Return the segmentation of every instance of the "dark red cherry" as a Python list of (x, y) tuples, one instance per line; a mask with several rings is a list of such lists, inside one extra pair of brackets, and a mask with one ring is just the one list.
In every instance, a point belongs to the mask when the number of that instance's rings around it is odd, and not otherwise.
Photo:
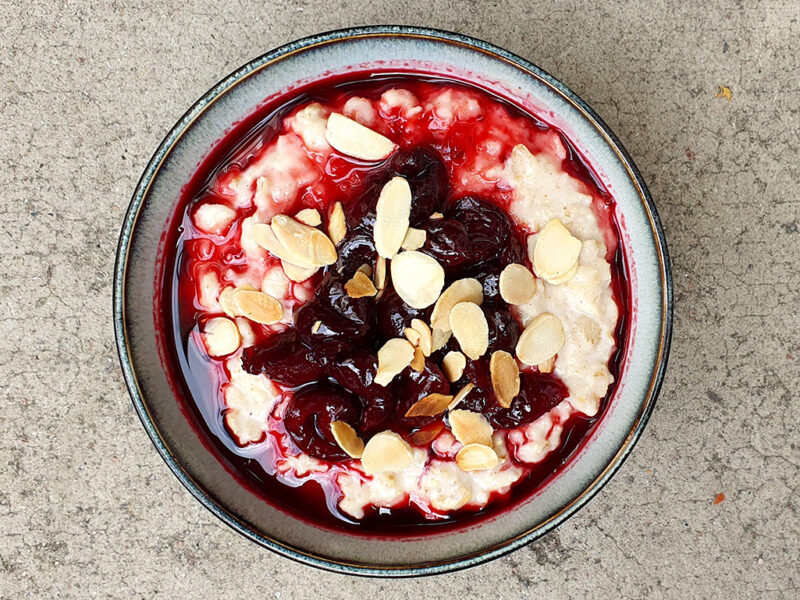
[(243, 369), (252, 374), (264, 374), (270, 379), (282, 385), (294, 387), (318, 380), (326, 367), (345, 346), (340, 340), (323, 339), (311, 347), (304, 346), (295, 330), (291, 329), (271, 336), (262, 344), (245, 348), (242, 354)]
[(471, 243), (464, 225), (458, 221), (450, 219), (439, 219), (424, 222), (418, 227), (426, 232), (425, 242), (420, 251), (429, 255), (436, 259), (446, 272), (454, 272), (469, 260), (471, 251)]
[(482, 307), (489, 329), (489, 345), (487, 351), (488, 357), (492, 353), (498, 350), (504, 350), (513, 355), (521, 332), (519, 325), (511, 313), (506, 303), (499, 298), (496, 300), (485, 301)]
[(392, 383), (394, 393), (397, 400), (397, 408), (395, 416), (399, 424), (409, 428), (417, 428), (441, 418), (441, 415), (433, 417), (405, 417), (405, 414), (413, 404), (430, 394), (436, 393), (443, 394), (450, 394), (450, 384), (440, 368), (433, 361), (427, 360), (421, 373), (409, 368), (403, 371)]
[(410, 327), (412, 319), (417, 318), (428, 322), (432, 310), (432, 306), (425, 309), (416, 309), (406, 304), (390, 286), (377, 304), (376, 309), (377, 331), (382, 340), (403, 336), (404, 329)]
[(331, 364), (327, 370), (327, 374), (334, 379), (340, 386), (356, 395), (361, 400), (362, 414), (357, 429), (360, 433), (371, 434), (387, 428), (395, 410), (395, 399), (390, 387), (377, 384), (373, 381), (377, 371), (377, 354), (369, 348), (363, 347), (341, 354), (335, 363)]
[(371, 227), (361, 226), (349, 232), (337, 249), (338, 257), (333, 269), (337, 275), (346, 281), (350, 279), (361, 266), (366, 264), (374, 268), (377, 256)]
[(432, 213), (443, 211), (449, 192), (449, 183), (447, 169), (439, 154), (433, 149), (425, 147), (400, 149), (392, 158), (389, 168), (390, 175), (399, 175), (408, 180), (412, 194), (412, 201), (410, 221), (413, 226), (428, 219)]
[(347, 391), (331, 384), (324, 383), (309, 386), (297, 391), (287, 406), (283, 421), (285, 427), (291, 438), (300, 450), (316, 458), (331, 461), (347, 460), (349, 456), (337, 445), (330, 428), (332, 421), (343, 421), (354, 427), (359, 423), (360, 411), (357, 400)]
[(458, 200), (451, 205), (446, 212), (446, 217), (460, 221), (464, 226), (471, 243), (471, 247), (469, 259), (473, 264), (488, 261), (496, 258), (501, 253), (512, 234), (512, 224), (509, 218), (496, 206), (488, 201), (470, 197), (466, 197)]
[(551, 374), (524, 372), (521, 375), (521, 384), (520, 393), (513, 401), (510, 407), (506, 409), (500, 406), (496, 402), (484, 410), (485, 415), (494, 428), (511, 429), (533, 422), (556, 406), (567, 397), (569, 393), (567, 388), (559, 378)]
[[(304, 342), (310, 345), (325, 336), (343, 339), (353, 345), (369, 335), (374, 324), (375, 314), (373, 297), (351, 298), (346, 293), (341, 279), (328, 274), (316, 291), (315, 299), (299, 309), (294, 318), (295, 327)], [(321, 324), (315, 329), (316, 322)]]

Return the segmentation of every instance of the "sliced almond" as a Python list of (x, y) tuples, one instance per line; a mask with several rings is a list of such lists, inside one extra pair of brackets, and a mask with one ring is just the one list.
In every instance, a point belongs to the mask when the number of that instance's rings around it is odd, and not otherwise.
[(412, 328), (404, 328), (404, 335), (409, 341), (413, 346), (418, 346), (420, 337), (420, 335), (418, 331)]
[(231, 287), (225, 287), (220, 293), (218, 299), (219, 304), (225, 314), (231, 317), (235, 317), (238, 316), (238, 308), (235, 303), (234, 296), (235, 288)]
[(318, 272), (319, 268), (306, 268), (300, 267), (284, 260), (281, 262), (283, 270), (289, 280), (299, 283), (305, 281)]
[(537, 288), (535, 278), (528, 268), (520, 264), (508, 264), (501, 273), (499, 280), (499, 288), (500, 294), (504, 301), (512, 305), (521, 305), (530, 301), (534, 295)]
[(426, 238), (426, 231), (419, 229), (409, 227), (401, 246), (405, 250), (416, 250), (420, 248), (425, 244)]
[(348, 424), (342, 421), (333, 421), (331, 424), (331, 431), (336, 442), (343, 451), (347, 453), (350, 457), (358, 459), (362, 458), (365, 447), (364, 443), (358, 436), (355, 430)]
[(419, 446), (426, 446), (432, 442), (441, 432), (444, 428), (444, 424), (440, 421), (438, 421), (425, 426), (419, 429), (419, 430), (412, 434), (411, 439), (412, 443)]
[(473, 383), (469, 382), (457, 392), (452, 401), (448, 406), (448, 410), (452, 410), (458, 406), (458, 405), (475, 387)]
[(492, 441), (493, 429), (485, 417), (479, 413), (467, 410), (451, 410), (448, 415), (448, 419), (450, 426), (452, 432), (457, 441), (464, 445), (473, 444), (479, 444), (490, 447), (492, 446)]
[(471, 278), (465, 278), (453, 282), (441, 295), (436, 302), (431, 317), (431, 326), (433, 330), (438, 329), (444, 331), (451, 331), (449, 320), (449, 316), (452, 309), (456, 304), (463, 302), (471, 302), (478, 305), (482, 304), (483, 298), (483, 288), (481, 284), (477, 279)]
[(443, 348), (447, 344), (449, 340), (453, 333), (449, 330), (449, 322), (448, 324), (448, 329), (444, 330), (435, 328), (432, 329), (432, 353), (437, 351)]
[(295, 214), (294, 219), (306, 225), (313, 227), (319, 226), (322, 222), (321, 215), (317, 209), (310, 208), (306, 208)]
[(233, 298), (241, 316), (243, 316), (255, 322), (263, 324), (272, 324), (280, 321), (283, 315), (283, 311), (281, 303), (271, 296), (262, 292), (252, 290), (240, 289), (235, 290)]
[(238, 329), (235, 323), (231, 320), (225, 317), (215, 317), (207, 321), (204, 326), (204, 341), (207, 351), (210, 356), (217, 357), (225, 356), (234, 352), (238, 349), (241, 342), (241, 337)]
[(559, 285), (567, 282), (574, 277), (578, 270), (579, 266), (579, 262), (576, 263), (569, 271), (564, 274), (560, 276), (549, 279), (548, 282), (553, 285)]
[(367, 275), (360, 271), (357, 271), (351, 279), (345, 283), (344, 287), (345, 291), (349, 297), (354, 298), (371, 297), (377, 295), (377, 290), (372, 281)]
[(444, 215), (440, 212), (435, 212), (430, 215), (429, 219), (432, 220), (439, 220), (444, 218)]
[(555, 355), (549, 359), (537, 365), (537, 369), (542, 373), (552, 373), (554, 369), (555, 361)]
[(421, 349), (418, 346), (414, 351), (414, 356), (410, 365), (416, 372), (420, 373), (424, 370), (425, 362), (425, 356)]
[(362, 264), (357, 270), (359, 272), (364, 273), (367, 277), (371, 277), (372, 275), (372, 268), (370, 265), (366, 264)]
[(322, 323), (322, 322), (318, 320), (312, 325), (311, 329), (311, 333), (314, 334), (318, 333), (321, 327)]
[(524, 363), (528, 365), (538, 365), (554, 357), (564, 345), (566, 339), (563, 325), (559, 318), (549, 313), (543, 313), (538, 316), (528, 325), (519, 338), (516, 348), (517, 357)]
[(398, 374), (411, 364), (414, 357), (414, 348), (409, 341), (401, 338), (394, 338), (387, 341), (378, 352), (378, 366), (374, 381), (381, 386), (385, 386)]
[(410, 465), (413, 459), (413, 454), (411, 446), (397, 434), (391, 431), (384, 431), (375, 435), (367, 442), (361, 458), (363, 470), (368, 474), (377, 474), (385, 472), (398, 472)]
[(328, 225), (328, 234), (334, 245), (338, 246), (347, 234), (347, 226), (343, 208), (341, 202), (336, 202), (333, 206), (330, 215)]
[(492, 386), (498, 402), (503, 408), (509, 408), (515, 397), (519, 394), (520, 388), (520, 375), (518, 365), (516, 360), (512, 355), (505, 351), (500, 350), (493, 353), (490, 360), (490, 371)]
[(339, 113), (332, 113), (328, 118), (325, 131), (325, 140), (337, 151), (348, 156), (368, 161), (376, 161), (385, 159), (398, 147), (390, 140), (384, 136)]
[(443, 357), (442, 368), (444, 373), (450, 382), (454, 382), (461, 378), (466, 365), (466, 358), (463, 353), (456, 351), (450, 351)]
[(481, 444), (468, 444), (461, 449), (456, 456), (456, 461), (459, 467), (463, 471), (472, 471), (492, 469), (499, 464), (499, 458), (492, 448)]
[(278, 239), (271, 226), (263, 223), (256, 223), (250, 227), (250, 235), (256, 243), (283, 261), (289, 262), (304, 268), (314, 268), (316, 266), (307, 261), (304, 261), (303, 257), (292, 254)]
[(335, 246), (325, 233), (315, 228), (301, 223), (285, 215), (277, 215), (272, 219), (271, 226), (272, 230), (278, 240), (294, 258), (287, 259), (292, 263), (305, 268), (312, 268), (321, 267), (333, 264), (337, 259), (337, 254)]
[(436, 393), (433, 393), (426, 396), (416, 402), (409, 408), (405, 414), (406, 418), (415, 417), (426, 417), (435, 416), (444, 412), (448, 407), (454, 396)]
[(436, 302), (444, 285), (445, 275), (444, 270), (435, 259), (418, 251), (405, 251), (395, 256), (390, 265), (391, 275), (395, 290), (404, 302), (414, 308), (420, 309), (425, 308)]
[(427, 358), (432, 354), (432, 332), (429, 326), (425, 322), (420, 319), (414, 318), (411, 322), (411, 328), (416, 331), (419, 335), (417, 344)]
[(479, 305), (469, 302), (460, 302), (454, 306), (450, 313), (449, 319), (450, 327), (464, 354), (471, 359), (476, 360), (485, 353), (488, 347), (488, 324), (484, 314)]
[(559, 219), (553, 219), (538, 233), (534, 248), (532, 264), (537, 275), (547, 281), (564, 275), (572, 269), (578, 260), (582, 245), (581, 241), (573, 236)]
[(386, 265), (386, 259), (380, 256), (377, 256), (374, 272), (374, 281), (375, 285), (378, 290), (384, 290), (386, 283), (387, 270)]
[(412, 196), (408, 181), (401, 177), (394, 177), (382, 187), (376, 206), (376, 215), (373, 233), (376, 249), (379, 255), (390, 260), (400, 250), (409, 228), (409, 220)]

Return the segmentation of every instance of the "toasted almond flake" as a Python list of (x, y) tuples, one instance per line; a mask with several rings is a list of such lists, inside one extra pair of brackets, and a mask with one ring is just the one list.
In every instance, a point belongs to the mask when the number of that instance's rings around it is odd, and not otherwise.
[(307, 208), (300, 211), (294, 216), (295, 220), (312, 227), (318, 227), (322, 222), (321, 215), (317, 209)]
[(554, 369), (555, 361), (555, 355), (549, 359), (537, 365), (537, 369), (542, 373), (552, 373)]
[(512, 305), (519, 305), (524, 304), (530, 301), (536, 292), (536, 282), (534, 277), (530, 270), (523, 265), (519, 264), (509, 264), (503, 270), (499, 279), (499, 288), (500, 294), (504, 301)]
[(351, 279), (345, 283), (344, 287), (345, 291), (349, 297), (354, 298), (371, 297), (376, 295), (377, 290), (370, 278), (361, 271), (357, 271)]
[(456, 456), (456, 461), (459, 467), (463, 471), (470, 471), (485, 470), (493, 468), (499, 464), (499, 458), (492, 448), (481, 444), (468, 444), (461, 449)]
[(431, 317), (431, 326), (433, 330), (437, 329), (448, 332), (451, 331), (449, 320), (449, 316), (452, 309), (456, 304), (463, 302), (471, 302), (478, 305), (482, 304), (483, 298), (483, 288), (481, 284), (477, 279), (471, 278), (465, 278), (453, 282), (441, 295), (436, 302)]
[(305, 281), (318, 272), (319, 268), (306, 268), (300, 267), (284, 260), (281, 263), (283, 270), (287, 278), (292, 281), (297, 283)]
[[(449, 340), (452, 335), (452, 333), (449, 329), (445, 330), (434, 328), (432, 330), (432, 353), (437, 351), (443, 348), (447, 344)], [(449, 328), (449, 322), (448, 325)]]
[(367, 277), (371, 277), (372, 275), (372, 268), (370, 265), (366, 264), (362, 264), (357, 270), (359, 272), (364, 273)]
[(297, 256), (291, 253), (277, 238), (271, 226), (263, 223), (256, 223), (250, 227), (250, 235), (255, 242), (275, 256), (284, 261), (299, 265), (304, 268), (314, 268), (314, 265), (304, 261), (303, 257)]
[(426, 238), (426, 231), (424, 230), (409, 227), (401, 246), (405, 250), (416, 250), (420, 248), (425, 244)]
[(347, 234), (347, 225), (343, 209), (341, 202), (335, 202), (332, 208), (328, 224), (328, 234), (334, 245), (338, 246)]
[(410, 407), (405, 414), (405, 417), (424, 417), (435, 416), (444, 412), (453, 399), (452, 395), (434, 393), (426, 396), (419, 400)]
[(423, 427), (411, 435), (411, 442), (419, 446), (426, 446), (432, 442), (441, 432), (444, 428), (444, 424), (440, 421)]
[(549, 279), (548, 282), (553, 285), (559, 285), (567, 282), (575, 276), (579, 267), (579, 262), (575, 262), (577, 263), (567, 272), (560, 276)]
[(384, 136), (339, 113), (332, 113), (328, 118), (325, 131), (325, 140), (337, 151), (348, 156), (368, 161), (377, 161), (388, 157), (397, 147), (393, 142)]
[(420, 319), (414, 318), (411, 322), (411, 328), (418, 332), (419, 336), (417, 344), (427, 358), (432, 354), (432, 332), (429, 326), (425, 322)]
[(207, 352), (210, 356), (219, 357), (230, 354), (238, 349), (241, 342), (241, 337), (238, 329), (235, 323), (231, 320), (225, 317), (215, 317), (206, 322), (204, 328), (204, 340)]
[(485, 417), (479, 413), (467, 410), (458, 409), (452, 410), (448, 413), (448, 419), (450, 426), (452, 432), (457, 441), (464, 445), (475, 444), (480, 444), (485, 446), (492, 447), (492, 441), (493, 429)]
[(494, 392), (500, 405), (505, 408), (509, 408), (515, 397), (519, 394), (520, 388), (520, 379), (519, 368), (516, 359), (506, 351), (498, 350), (493, 353), (490, 360), (490, 370), (491, 380)]
[(390, 260), (400, 250), (409, 228), (409, 220), (412, 196), (408, 181), (401, 177), (394, 177), (382, 187), (377, 203), (373, 235), (376, 249), (379, 255)]
[(443, 357), (442, 368), (444, 373), (450, 382), (454, 382), (461, 378), (466, 365), (466, 358), (463, 353), (456, 351), (450, 351)]
[(354, 429), (348, 424), (342, 421), (333, 421), (331, 424), (331, 431), (336, 442), (343, 451), (347, 453), (350, 457), (358, 459), (362, 458), (365, 447), (364, 443), (358, 436)]
[(219, 304), (225, 314), (230, 317), (234, 317), (238, 316), (238, 306), (235, 305), (234, 294), (235, 289), (232, 287), (225, 287), (220, 293), (218, 299)]
[(421, 349), (417, 347), (414, 351), (414, 356), (410, 365), (412, 369), (420, 373), (423, 371), (425, 364), (425, 356)]
[(363, 470), (368, 474), (376, 474), (386, 472), (399, 472), (412, 463), (413, 456), (411, 446), (397, 434), (391, 431), (384, 431), (375, 435), (367, 442), (361, 458)]
[(488, 324), (484, 314), (479, 305), (470, 302), (460, 302), (453, 307), (449, 317), (450, 327), (464, 354), (472, 360), (476, 360), (486, 352), (488, 345)]
[(384, 290), (386, 283), (387, 270), (386, 265), (386, 259), (380, 256), (377, 256), (374, 272), (374, 281), (375, 285), (378, 290)]
[(314, 334), (318, 333), (322, 324), (322, 322), (318, 320), (312, 325), (311, 329), (311, 333)]
[(381, 386), (385, 386), (398, 374), (411, 364), (414, 357), (414, 348), (408, 340), (400, 338), (394, 338), (387, 341), (378, 352), (378, 366), (374, 381)]
[(272, 231), (279, 242), (284, 246), (291, 256), (299, 258), (287, 260), (292, 263), (305, 268), (312, 268), (321, 267), (333, 264), (337, 259), (337, 254), (335, 246), (328, 236), (316, 228), (305, 225), (285, 215), (276, 215), (271, 222)]
[(420, 309), (425, 308), (436, 302), (444, 285), (445, 275), (444, 270), (435, 259), (418, 251), (404, 251), (396, 256), (391, 262), (390, 269), (395, 290), (404, 302), (414, 308)]
[(460, 402), (475, 388), (474, 383), (468, 383), (458, 391), (454, 397), (452, 402), (448, 405), (448, 410), (452, 410), (457, 407)]
[(537, 365), (543, 363), (556, 355), (563, 346), (566, 340), (564, 327), (559, 318), (549, 313), (542, 313), (535, 318), (526, 328), (521, 335), (516, 346), (517, 357), (524, 363), (530, 365)]
[(547, 281), (562, 276), (570, 271), (577, 262), (581, 250), (582, 244), (580, 240), (574, 237), (559, 219), (553, 219), (539, 232), (535, 243), (532, 262), (537, 275)]
[(429, 219), (432, 220), (439, 220), (444, 218), (444, 215), (440, 212), (435, 212), (430, 215)]
[(413, 346), (418, 346), (420, 337), (420, 335), (418, 331), (412, 328), (404, 328), (404, 335), (409, 341)]
[(278, 322), (282, 317), (283, 312), (281, 303), (271, 296), (262, 292), (242, 289), (235, 290), (233, 298), (241, 316), (262, 324), (272, 324)]

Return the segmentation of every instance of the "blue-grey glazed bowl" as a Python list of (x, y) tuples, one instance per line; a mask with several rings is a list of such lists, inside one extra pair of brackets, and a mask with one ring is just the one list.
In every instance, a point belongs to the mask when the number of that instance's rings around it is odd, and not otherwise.
[[(349, 574), (384, 576), (405, 576), (435, 574), (479, 564), (512, 551), (544, 535), (584, 506), (620, 467), (644, 429), (655, 402), (665, 368), (670, 340), (672, 292), (667, 250), (656, 209), (640, 175), (624, 148), (600, 118), (566, 86), (524, 59), (482, 41), (452, 33), (412, 27), (380, 26), (335, 31), (306, 38), (269, 52), (232, 73), (207, 92), (174, 126), (152, 157), (134, 193), (121, 231), (114, 281), (114, 315), (117, 344), (124, 375), (138, 415), (161, 456), (186, 488), (216, 516), (245, 536), (278, 553), (310, 565)], [(619, 381), (603, 417), (581, 449), (562, 472), (537, 493), (512, 509), (474, 525), (430, 535), (396, 538), (366, 537), (315, 527), (259, 499), (243, 486), (201, 439), (174, 396), (158, 348), (158, 319), (153, 310), (164, 230), (182, 190), (203, 157), (233, 124), (252, 113), (265, 99), (320, 77), (370, 68), (408, 70), (464, 79), (498, 92), (564, 131), (591, 163), (615, 198), (631, 289), (630, 330)]]

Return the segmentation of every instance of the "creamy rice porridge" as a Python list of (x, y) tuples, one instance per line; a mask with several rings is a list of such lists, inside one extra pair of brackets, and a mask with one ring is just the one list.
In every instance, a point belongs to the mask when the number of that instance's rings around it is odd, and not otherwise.
[(264, 497), (316, 521), (384, 525), (452, 521), (511, 504), (555, 475), (599, 418), (615, 379), (616, 357), (624, 340), (624, 280), (611, 199), (562, 132), (486, 92), (461, 83), (404, 75), (319, 86), (284, 99), (202, 165), (181, 207), (165, 303), (173, 332), (172, 351), (190, 407), (232, 468)]

